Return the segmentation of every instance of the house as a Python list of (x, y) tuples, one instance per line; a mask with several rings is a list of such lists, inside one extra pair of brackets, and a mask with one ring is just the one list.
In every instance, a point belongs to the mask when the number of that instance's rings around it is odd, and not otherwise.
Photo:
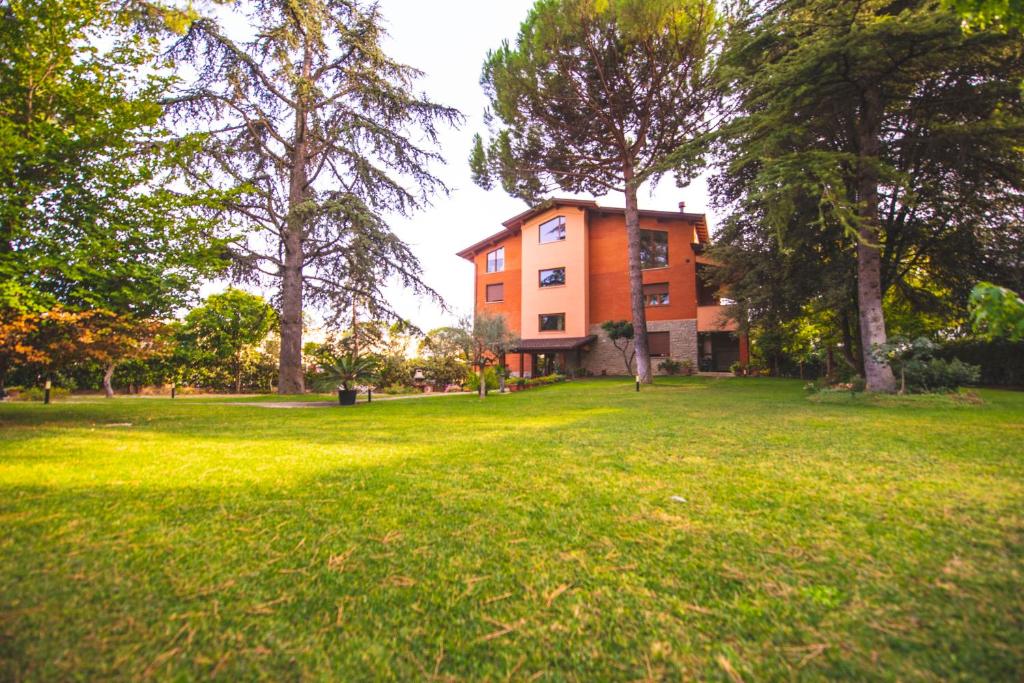
[[(503, 315), (522, 340), (518, 349), (505, 360), (514, 376), (531, 376), (584, 369), (594, 374), (626, 375), (625, 361), (600, 327), (607, 320), (631, 320), (624, 209), (599, 206), (594, 200), (550, 199), (504, 222), (502, 230), (457, 253), (474, 264), (475, 311)], [(701, 370), (727, 371), (733, 362), (747, 360), (747, 338), (736, 333), (737, 324), (724, 316), (722, 302), (698, 274), (714, 265), (702, 254), (710, 238), (704, 214), (686, 213), (682, 203), (679, 211), (640, 211), (640, 219), (646, 315), (653, 371), (665, 358), (689, 362)]]

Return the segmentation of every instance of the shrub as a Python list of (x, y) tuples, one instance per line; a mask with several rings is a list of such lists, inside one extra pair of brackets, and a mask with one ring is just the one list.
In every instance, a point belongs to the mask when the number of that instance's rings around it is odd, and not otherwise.
[(682, 363), (678, 361), (669, 358), (664, 360), (656, 367), (667, 375), (678, 375), (682, 370)]
[(986, 385), (1017, 386), (1024, 386), (1024, 342), (1010, 342), (1003, 340), (986, 341), (975, 339), (963, 339), (944, 344), (941, 348), (936, 350), (934, 357), (947, 360), (958, 359), (962, 362), (980, 367), (979, 383)]
[(978, 366), (969, 365), (955, 358), (951, 360), (933, 357), (939, 347), (924, 336), (912, 341), (896, 338), (875, 348), (871, 353), (878, 359), (889, 363), (896, 375), (902, 391), (913, 393), (921, 393), (953, 391), (965, 384), (977, 383), (980, 377), (980, 370)]
[(377, 389), (378, 392), (393, 395), (409, 395), (423, 393), (419, 388), (396, 383), (388, 386), (381, 387)]
[[(15, 395), (11, 395), (11, 400), (18, 401), (44, 401), (45, 389), (38, 387), (30, 387), (21, 390)], [(51, 401), (65, 398), (70, 395), (70, 390), (63, 387), (53, 387), (50, 393), (51, 397)]]
[(736, 376), (742, 376), (746, 372), (746, 367), (742, 362), (737, 361), (730, 364), (730, 371)]
[(907, 392), (914, 393), (945, 392), (954, 391), (961, 386), (978, 383), (981, 374), (978, 366), (964, 363), (958, 359), (948, 360), (937, 358), (931, 358), (924, 360), (914, 360), (907, 362), (905, 369), (906, 376)]
[(542, 386), (562, 382), (566, 379), (565, 375), (556, 373), (550, 375), (533, 378), (526, 380), (526, 386), (531, 387)]
[[(488, 366), (485, 370), (484, 375), (487, 390), (497, 390), (499, 386), (499, 381), (497, 372), (494, 366)], [(473, 372), (468, 375), (466, 382), (466, 389), (472, 391), (479, 391), (479, 372)]]
[(378, 387), (384, 387), (411, 386), (415, 369), (410, 362), (401, 355), (392, 354), (375, 355), (376, 365), (376, 383)]
[(745, 367), (744, 371), (746, 375), (754, 377), (761, 376), (770, 376), (770, 369), (760, 364), (752, 362)]
[(471, 368), (460, 358), (452, 356), (432, 356), (416, 359), (410, 363), (413, 375), (416, 369), (422, 370), (425, 379), (434, 384), (436, 388), (442, 389), (448, 385), (465, 383), (473, 372)]

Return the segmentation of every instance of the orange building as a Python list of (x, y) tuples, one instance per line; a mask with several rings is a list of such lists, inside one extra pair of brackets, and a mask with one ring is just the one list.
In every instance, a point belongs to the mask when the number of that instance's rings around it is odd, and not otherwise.
[[(594, 374), (625, 375), (626, 369), (621, 355), (600, 327), (607, 320), (631, 320), (624, 209), (598, 206), (595, 201), (550, 199), (504, 222), (503, 230), (457, 253), (475, 265), (474, 310), (503, 315), (522, 340), (518, 349), (505, 360), (514, 375), (533, 376), (582, 368)], [(736, 334), (736, 323), (723, 317), (721, 301), (697, 274), (713, 265), (702, 254), (710, 239), (704, 214), (685, 213), (681, 204), (679, 212), (641, 211), (642, 262), (647, 324), (654, 372), (665, 358), (689, 362), (701, 370), (726, 371), (734, 361), (747, 362), (746, 337)]]

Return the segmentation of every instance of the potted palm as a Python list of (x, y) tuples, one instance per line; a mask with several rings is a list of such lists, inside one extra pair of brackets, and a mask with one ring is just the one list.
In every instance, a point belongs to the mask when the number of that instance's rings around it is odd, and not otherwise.
[(333, 364), (324, 368), (322, 384), (328, 387), (336, 387), (340, 405), (355, 405), (357, 393), (356, 386), (362, 382), (368, 382), (373, 380), (375, 365), (371, 358), (348, 355), (340, 358)]

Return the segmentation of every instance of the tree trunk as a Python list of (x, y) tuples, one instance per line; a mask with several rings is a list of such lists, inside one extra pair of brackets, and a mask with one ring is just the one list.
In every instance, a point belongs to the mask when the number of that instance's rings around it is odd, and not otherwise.
[(241, 394), (242, 374), (242, 366), (241, 351), (236, 354), (235, 365), (235, 394)]
[[(295, 115), (294, 145), (292, 149), (287, 219), (285, 230), (282, 236), (284, 256), (281, 291), (281, 339), (279, 365), (279, 394), (295, 394), (304, 392), (304, 380), (302, 368), (302, 320), (304, 245), (304, 223), (299, 208), (306, 198), (308, 181), (307, 115), (302, 94), (298, 94)], [(303, 76), (308, 79), (311, 70), (312, 54), (307, 45), (303, 66)]]
[(877, 164), (881, 148), (880, 133), (882, 114), (881, 96), (876, 89), (870, 89), (864, 93), (863, 108), (858, 126), (858, 144), (860, 161), (857, 172), (859, 215), (857, 254), (857, 271), (858, 303), (862, 354), (867, 391), (892, 393), (897, 388), (891, 367), (873, 357), (872, 350), (887, 341), (882, 301), (880, 262), (880, 234), (878, 208), (879, 199), (878, 190), (879, 181)]
[(482, 363), (478, 365), (478, 376), (479, 380), (478, 393), (480, 399), (484, 399), (486, 396), (485, 367)]
[(850, 368), (859, 374), (863, 375), (863, 368), (860, 354), (855, 352), (855, 342), (853, 334), (851, 330), (849, 316), (844, 312), (841, 316), (840, 326), (843, 339), (843, 358)]
[(285, 239), (285, 263), (282, 274), (281, 297), (281, 335), (279, 369), (279, 394), (295, 394), (304, 392), (304, 381), (301, 363), (302, 331), (302, 301), (303, 295), (301, 218), (290, 214)]
[(114, 397), (114, 392), (112, 386), (112, 377), (116, 368), (117, 364), (116, 362), (110, 362), (105, 366), (103, 378), (103, 385), (105, 397), (109, 399)]
[(506, 364), (505, 355), (503, 352), (499, 358), (499, 370), (498, 374), (499, 386), (499, 393), (505, 393), (506, 389), (506, 381), (505, 376)]
[[(620, 350), (627, 372), (627, 376), (633, 375), (633, 358), (629, 354), (630, 342), (627, 340), (624, 346), (620, 348), (614, 341), (613, 344)], [(633, 355), (635, 358), (635, 351)]]
[(358, 316), (357, 305), (355, 297), (353, 295), (352, 304), (352, 331), (353, 349), (352, 353), (353, 357), (358, 358), (360, 354), (358, 323)]
[(643, 295), (643, 288), (640, 253), (640, 233), (637, 188), (632, 176), (632, 170), (627, 167), (625, 175), (625, 221), (626, 225), (628, 266), (632, 320), (634, 329), (634, 348), (637, 370), (641, 383), (648, 384), (652, 383), (652, 376), (646, 322), (645, 302)]

